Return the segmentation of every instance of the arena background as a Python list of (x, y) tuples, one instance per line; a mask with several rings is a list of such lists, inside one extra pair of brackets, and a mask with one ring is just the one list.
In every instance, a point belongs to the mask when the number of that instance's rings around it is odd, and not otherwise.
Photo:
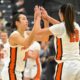
[[(57, 19), (59, 19), (58, 16), (58, 10), (59, 6), (65, 3), (71, 3), (75, 6), (76, 12), (75, 11), (76, 16), (76, 20), (80, 25), (80, 0), (24, 0), (24, 4), (23, 7), (25, 8), (26, 14), (30, 22), (29, 25), (31, 28), (33, 24), (33, 16), (34, 10), (34, 6), (37, 4), (41, 6), (45, 7), (48, 12), (48, 14)], [(17, 0), (0, 0), (0, 11), (1, 11), (5, 14), (3, 15), (6, 20), (10, 23), (12, 19), (13, 14), (11, 13), (14, 13), (14, 9), (13, 11), (14, 7), (15, 3), (16, 5)], [(8, 25), (6, 26), (10, 28), (9, 25), (10, 27), (10, 24), (6, 24)]]
[[(18, 12), (21, 11), (25, 12), (29, 21), (29, 26), (31, 30), (34, 23), (33, 14), (34, 16), (34, 6), (37, 5), (43, 6), (47, 11), (49, 15), (59, 20), (58, 13), (58, 12), (60, 5), (67, 3), (72, 3), (74, 6), (76, 11), (75, 12), (76, 17), (75, 17), (77, 22), (78, 22), (79, 25), (80, 23), (80, 0), (0, 0), (0, 21), (3, 19), (4, 19), (3, 25), (5, 21), (6, 23), (7, 21), (6, 25), (2, 26), (0, 22), (0, 31), (3, 27), (4, 28), (7, 29), (8, 33), (9, 36), (10, 34), (14, 29), (11, 27), (11, 24), (13, 16), (14, 15)], [(56, 64), (54, 60), (51, 58), (51, 60), (48, 58), (52, 56), (52, 58), (54, 54), (55, 55), (54, 43), (54, 39), (53, 35), (49, 41), (49, 43), (42, 43), (41, 45), (42, 51), (44, 54), (41, 53), (40, 58), (41, 59), (45, 58), (45, 61), (43, 62), (42, 63), (43, 72), (41, 78), (41, 80), (52, 80), (53, 75), (54, 73), (54, 69)], [(1, 13), (3, 14), (1, 17)], [(44, 52), (45, 47), (46, 49)], [(44, 24), (42, 23), (41, 23), (42, 25)]]

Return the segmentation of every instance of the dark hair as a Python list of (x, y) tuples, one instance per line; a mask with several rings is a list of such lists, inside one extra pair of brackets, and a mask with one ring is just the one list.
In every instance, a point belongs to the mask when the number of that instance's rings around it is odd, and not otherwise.
[(74, 34), (75, 33), (74, 28), (75, 28), (74, 25), (74, 9), (72, 4), (68, 3), (63, 5), (62, 5), (60, 9), (60, 12), (63, 14), (64, 18), (65, 25), (67, 34), (68, 34), (69, 37), (71, 33)]
[(21, 14), (26, 15), (25, 13), (21, 12), (18, 13), (13, 16), (12, 23), (12, 28), (17, 28), (16, 24), (14, 23), (17, 21), (19, 21), (19, 17)]

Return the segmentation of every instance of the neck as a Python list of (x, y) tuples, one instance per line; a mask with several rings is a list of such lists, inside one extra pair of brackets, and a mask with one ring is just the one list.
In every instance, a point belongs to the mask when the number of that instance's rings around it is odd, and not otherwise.
[(18, 31), (23, 37), (24, 35), (24, 31), (18, 29)]

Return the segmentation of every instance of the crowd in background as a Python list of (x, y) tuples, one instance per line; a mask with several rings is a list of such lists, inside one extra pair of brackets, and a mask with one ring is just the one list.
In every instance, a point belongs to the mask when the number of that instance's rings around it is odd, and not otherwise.
[[(55, 69), (56, 62), (54, 61), (53, 56), (55, 56), (56, 52), (55, 53), (54, 42), (54, 36), (51, 36), (48, 42), (44, 42), (40, 43), (41, 45), (40, 57), (42, 66), (42, 73), (41, 80), (53, 80), (53, 76)], [(8, 39), (10, 33), (7, 32), (12, 32), (10, 30), (12, 29), (8, 30), (7, 31), (6, 24), (7, 26), (9, 22), (4, 18), (4, 15), (2, 11), (0, 11), (0, 80), (1, 80), (1, 73), (3, 69), (4, 71), (4, 66), (5, 66), (2, 62), (6, 63), (4, 62), (8, 60), (6, 59), (9, 59), (9, 57), (8, 50), (7, 52), (9, 46)], [(24, 7), (24, 0), (15, 0), (15, 2), (12, 6), (12, 14), (14, 15), (18, 12), (26, 12), (27, 15), (27, 13)], [(3, 61), (4, 56), (5, 58)], [(5, 55), (5, 56), (2, 55), (6, 54)], [(6, 66), (8, 66), (7, 64)]]
[[(40, 57), (42, 66), (42, 73), (41, 80), (52, 80), (53, 78), (54, 70), (54, 66), (55, 68), (56, 63), (52, 57), (55, 55), (54, 43), (54, 39), (53, 38), (55, 37), (52, 36), (48, 42), (44, 42), (40, 43), (41, 45)], [(9, 55), (7, 51), (9, 51), (8, 47), (9, 48), (8, 38), (11, 31), (10, 32), (11, 28), (9, 31), (6, 27), (7, 24), (8, 26), (8, 21), (5, 19), (2, 11), (0, 11), (0, 80), (1, 78), (1, 72), (3, 72), (4, 68), (5, 67), (9, 65), (7, 64), (6, 66), (5, 62), (6, 64), (5, 60), (6, 61), (8, 62), (7, 58), (8, 60), (10, 56)], [(24, 0), (17, 0), (14, 4), (13, 6), (12, 4), (12, 12), (13, 10), (12, 14), (14, 15), (18, 12), (26, 12), (24, 6), (23, 8)], [(6, 57), (5, 58), (5, 59), (2, 58)], [(3, 54), (2, 52), (3, 50)], [(4, 61), (4, 65), (3, 63)]]

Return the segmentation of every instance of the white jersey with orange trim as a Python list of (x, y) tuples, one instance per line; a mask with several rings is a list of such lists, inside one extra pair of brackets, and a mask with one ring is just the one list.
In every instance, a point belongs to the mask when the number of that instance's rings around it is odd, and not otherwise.
[[(25, 61), (23, 60), (25, 56), (25, 50), (23, 49), (24, 47), (20, 45), (12, 46), (10, 44), (10, 64), (8, 64), (14, 66), (15, 71), (23, 72), (25, 67)], [(18, 31), (14, 31), (11, 35), (15, 33), (19, 33), (20, 34)], [(24, 37), (26, 37), (25, 34), (24, 32)], [(14, 61), (14, 62), (13, 63), (13, 61)]]
[(58, 64), (56, 67), (55, 77), (54, 75), (55, 79), (56, 80), (80, 80), (80, 58), (79, 49), (79, 45), (80, 31), (79, 25), (76, 23), (74, 23), (75, 29), (75, 35), (71, 34), (70, 37), (68, 36), (66, 30), (64, 22), (62, 22), (62, 23), (54, 25), (48, 29), (53, 33), (53, 34), (56, 38), (57, 36), (56, 41), (57, 45), (56, 46), (57, 52), (55, 61), (56, 60), (58, 63)]
[(23, 61), (23, 60), (25, 56), (25, 52), (22, 48), (24, 47), (18, 45), (18, 46), (13, 47), (12, 45), (10, 48), (10, 55), (11, 53), (10, 57), (10, 61), (14, 60), (15, 58), (15, 62), (12, 63), (15, 63), (11, 65), (14, 65), (16, 71), (18, 71), (23, 72), (24, 70), (25, 65), (25, 61)]
[(10, 51), (9, 53), (10, 49), (10, 46), (8, 40), (7, 41), (4, 45), (5, 57), (4, 61), (5, 63), (5, 67), (9, 68), (8, 67), (9, 63), (10, 59), (9, 60), (10, 56)]
[[(57, 24), (50, 27), (49, 29), (55, 37), (57, 37), (57, 40), (56, 40), (57, 41), (56, 43), (57, 43), (56, 48), (58, 53), (58, 52), (59, 49), (59, 55), (57, 55), (57, 60), (60, 60), (61, 58), (58, 57), (62, 57), (62, 59), (64, 62), (65, 60), (69, 60), (69, 59), (79, 59), (80, 60), (80, 56), (79, 56), (79, 38), (80, 38), (80, 28), (79, 25), (76, 22), (74, 22), (74, 26), (75, 26), (75, 32), (76, 34), (74, 36), (71, 36), (70, 39), (69, 36), (67, 35), (66, 28), (65, 28), (65, 25), (64, 22), (61, 23), (59, 24)], [(61, 51), (61, 54), (60, 54), (60, 51)], [(61, 46), (59, 47), (59, 46)], [(58, 49), (57, 48), (58, 48)]]
[[(10, 80), (22, 80), (23, 76), (22, 72), (23, 74), (25, 67), (25, 61), (23, 60), (25, 56), (25, 51), (27, 50), (24, 50), (24, 46), (19, 45), (11, 46), (10, 44), (10, 57), (9, 70), (8, 69), (9, 73), (9, 76)], [(20, 34), (18, 31), (14, 31), (11, 35), (14, 35), (15, 33)], [(24, 32), (24, 38), (26, 38), (28, 36), (27, 33)]]
[[(40, 58), (38, 57), (37, 59), (27, 58), (26, 67), (24, 72), (24, 76), (28, 78), (32, 79), (36, 77), (38, 79), (39, 77), (40, 79), (41, 71), (41, 67)], [(41, 48), (39, 43), (35, 41), (34, 41), (31, 46), (26, 50), (31, 51), (36, 51), (37, 49), (38, 53), (39, 54)], [(33, 53), (33, 55), (34, 55), (34, 54)], [(38, 76), (36, 76), (36, 75), (37, 75)]]

